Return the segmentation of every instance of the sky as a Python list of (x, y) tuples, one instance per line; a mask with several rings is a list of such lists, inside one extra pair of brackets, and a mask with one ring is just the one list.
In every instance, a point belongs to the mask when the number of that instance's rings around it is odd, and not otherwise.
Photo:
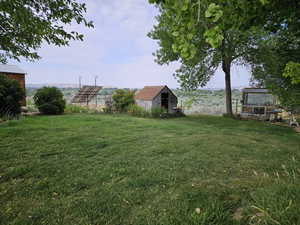
[[(77, 25), (73, 25), (70, 29), (75, 29), (85, 35), (84, 41), (71, 42), (70, 46), (60, 48), (44, 44), (38, 52), (43, 59), (33, 62), (27, 62), (23, 60), (19, 63), (12, 63), (18, 65), (27, 72), (26, 82), (29, 84), (49, 83), (47, 84), (77, 84), (80, 76), (83, 84), (93, 85), (95, 76), (98, 76), (97, 84), (103, 86), (110, 86), (122, 88), (140, 88), (147, 85), (167, 85), (171, 88), (178, 88), (180, 85), (173, 76), (174, 71), (179, 67), (179, 63), (175, 62), (167, 66), (162, 66), (155, 63), (153, 54), (158, 48), (158, 44), (146, 36), (155, 23), (155, 16), (158, 13), (156, 8), (149, 4), (147, 0), (103, 0), (99, 1), (91, 0), (85, 0), (88, 9), (86, 17), (94, 22), (95, 28), (91, 29)], [(248, 86), (250, 74), (245, 68), (239, 67), (233, 67), (232, 83), (232, 87)], [(215, 75), (206, 87), (209, 88), (224, 88), (224, 73), (218, 70)]]

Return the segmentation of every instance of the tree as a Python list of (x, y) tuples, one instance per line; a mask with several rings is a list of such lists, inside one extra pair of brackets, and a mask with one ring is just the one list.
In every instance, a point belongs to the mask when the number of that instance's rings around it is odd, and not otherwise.
[(9, 78), (5, 75), (0, 74), (0, 117), (5, 116), (15, 116), (21, 113), (21, 100), (22, 102), (24, 96), (24, 92), (17, 81)]
[(205, 86), (220, 65), (225, 75), (226, 105), (227, 114), (232, 115), (231, 80), (231, 68), (233, 64), (246, 63), (245, 56), (248, 50), (249, 46), (252, 46), (258, 34), (252, 30), (252, 25), (262, 18), (256, 17), (264, 7), (257, 7), (258, 2), (261, 6), (263, 3), (254, 1), (224, 0), (215, 1), (211, 0), (150, 0), (150, 3), (156, 3), (161, 13), (157, 17), (158, 24), (154, 28), (149, 34), (151, 38), (158, 41), (160, 48), (156, 53), (157, 62), (161, 64), (167, 64), (173, 61), (179, 61), (182, 65), (180, 69), (175, 72), (175, 76), (177, 77), (184, 88), (195, 89), (201, 86)]
[(295, 111), (299, 111), (300, 107), (300, 85), (299, 81), (296, 76), (299, 72), (296, 65), (296, 72), (295, 69), (295, 63), (291, 63), (290, 59), (291, 60), (296, 60), (294, 55), (290, 52), (289, 48), (290, 46), (285, 41), (282, 45), (280, 41), (265, 43), (267, 45), (264, 49), (261, 45), (257, 50), (256, 48), (257, 55), (252, 53), (252, 62), (251, 64), (253, 80), (256, 85), (266, 87), (272, 91), (278, 97), (280, 101), (280, 105), (284, 107), (286, 110), (294, 112)]
[(84, 13), (86, 12), (86, 8), (85, 4), (79, 3), (75, 0), (34, 0), (30, 1), (26, 0), (0, 0), (0, 63), (6, 63), (8, 58), (19, 60), (23, 57), (29, 60), (35, 60), (40, 58), (36, 51), (42, 44), (44, 42), (58, 46), (63, 46), (68, 45), (70, 40), (83, 40), (83, 35), (75, 31), (67, 31), (66, 26), (74, 22), (85, 25), (87, 27), (93, 27), (93, 23), (84, 18)]
[(265, 14), (266, 21), (264, 26), (259, 29), (264, 33), (263, 38), (257, 39), (256, 44), (252, 46), (248, 53), (247, 60), (251, 66), (253, 79), (257, 83), (270, 89), (273, 93), (279, 97), (281, 105), (288, 110), (293, 111), (299, 109), (300, 105), (300, 23), (299, 25), (300, 17), (299, 11), (300, 9), (300, 2), (296, 0), (290, 0), (284, 1), (274, 0), (265, 5), (266, 9)]

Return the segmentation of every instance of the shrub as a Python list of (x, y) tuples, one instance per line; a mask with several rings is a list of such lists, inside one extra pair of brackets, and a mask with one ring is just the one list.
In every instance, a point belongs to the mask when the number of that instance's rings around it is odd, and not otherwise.
[(3, 75), (0, 74), (0, 117), (13, 117), (18, 116), (21, 112), (21, 100), (22, 102), (24, 96), (24, 92), (17, 81), (9, 78), (7, 76)]
[(82, 105), (71, 104), (67, 104), (65, 109), (64, 112), (67, 113), (71, 114), (74, 113), (84, 113), (93, 114), (97, 114), (101, 112), (101, 109), (99, 108), (90, 108), (86, 106)]
[(54, 87), (44, 87), (42, 88), (37, 90), (36, 94), (34, 96), (34, 101), (36, 106), (39, 110), (41, 113), (51, 115), (62, 114), (64, 111), (66, 105), (66, 101), (63, 99), (63, 95), (61, 91), (58, 88)]
[(135, 103), (134, 97), (135, 93), (135, 92), (128, 90), (118, 89), (120, 90), (116, 90), (112, 97), (113, 99), (113, 104), (116, 110), (116, 111), (121, 112), (126, 112), (129, 106)]
[(103, 112), (106, 113), (112, 113), (113, 111), (113, 105), (112, 101), (108, 100), (106, 101), (105, 102), (105, 107), (103, 108)]
[(68, 104), (65, 109), (65, 113), (86, 113), (88, 112), (88, 108), (87, 107), (79, 106), (81, 105)]
[(153, 109), (152, 107), (151, 113), (152, 117), (156, 118), (165, 117), (167, 114), (167, 110), (165, 108), (159, 107), (154, 107)]
[(131, 105), (127, 108), (127, 112), (131, 115), (134, 116), (145, 117), (149, 117), (150, 115), (150, 113), (140, 106), (136, 105), (137, 104), (133, 104)]
[(223, 113), (222, 116), (226, 118), (234, 118), (234, 115), (229, 114), (225, 113)]
[(36, 112), (38, 112), (38, 110), (34, 104), (34, 103), (32, 98), (27, 98), (26, 102), (27, 104), (26, 105), (27, 111), (31, 113)]

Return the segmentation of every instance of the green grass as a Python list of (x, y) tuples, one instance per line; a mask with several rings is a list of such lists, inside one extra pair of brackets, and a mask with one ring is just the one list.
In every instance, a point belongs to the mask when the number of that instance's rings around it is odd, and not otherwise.
[(291, 129), (253, 121), (238, 121), (227, 118), (204, 116), (162, 120), (138, 118), (120, 115), (84, 115), (77, 115), (29, 117), (21, 120), (0, 124), (0, 224), (62, 224), (125, 225), (129, 224), (190, 225), (274, 224), (286, 224), (295, 225), (300, 224), (300, 136)]

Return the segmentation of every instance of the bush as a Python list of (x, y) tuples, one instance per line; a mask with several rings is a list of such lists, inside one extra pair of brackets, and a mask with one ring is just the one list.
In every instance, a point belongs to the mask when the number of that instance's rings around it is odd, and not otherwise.
[(38, 110), (34, 104), (33, 99), (32, 98), (28, 98), (26, 102), (27, 104), (26, 105), (27, 111), (31, 113), (38, 112)]
[(227, 113), (223, 113), (222, 116), (225, 118), (234, 118), (235, 116)]
[(62, 93), (58, 88), (54, 87), (44, 87), (42, 88), (37, 90), (36, 94), (34, 96), (34, 101), (36, 106), (42, 114), (55, 115), (64, 113), (65, 105), (66, 107), (66, 102), (63, 98), (63, 94)]
[(108, 100), (106, 101), (105, 102), (105, 107), (103, 108), (103, 112), (106, 113), (112, 113), (113, 111), (113, 105), (112, 101)]
[(86, 106), (79, 105), (73, 104), (67, 104), (65, 109), (64, 112), (70, 114), (76, 113), (75, 114), (81, 113), (96, 114), (101, 113), (101, 112), (100, 108), (90, 108)]
[(3, 75), (0, 74), (0, 117), (13, 117), (18, 116), (21, 112), (21, 101), (23, 100), (24, 96), (24, 92), (17, 81), (9, 78), (7, 76)]
[(88, 109), (87, 107), (79, 106), (81, 105), (68, 104), (65, 109), (65, 113), (88, 113)]
[(121, 112), (127, 112), (127, 110), (129, 106), (134, 104), (135, 102), (134, 98), (135, 92), (128, 90), (118, 89), (120, 90), (116, 90), (112, 97), (113, 99), (113, 104), (116, 110), (116, 111)]
[(147, 111), (142, 107), (135, 104), (130, 105), (127, 109), (127, 111), (130, 115), (134, 116), (143, 117), (150, 117), (150, 113)]
[(152, 108), (151, 113), (152, 117), (156, 118), (165, 117), (167, 114), (167, 110), (165, 108), (159, 107), (154, 107), (156, 108)]

